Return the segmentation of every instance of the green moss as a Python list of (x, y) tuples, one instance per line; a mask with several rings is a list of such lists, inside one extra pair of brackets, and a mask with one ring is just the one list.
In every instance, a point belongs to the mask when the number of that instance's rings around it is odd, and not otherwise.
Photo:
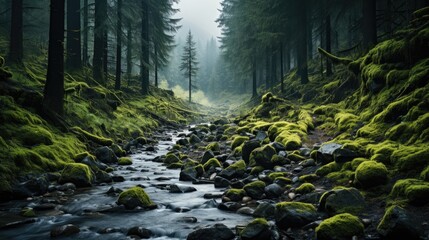
[(203, 166), (204, 170), (206, 171), (210, 169), (211, 167), (215, 168), (219, 167), (220, 169), (222, 166), (222, 165), (216, 158), (212, 158), (208, 160)]
[(316, 174), (306, 174), (308, 175), (303, 175), (299, 177), (299, 180), (302, 182), (313, 182), (319, 179), (320, 177)]
[(388, 179), (388, 171), (386, 167), (383, 163), (379, 163), (374, 161), (363, 161), (357, 168), (355, 174), (355, 183), (356, 183), (364, 187), (371, 187), (378, 186), (378, 185), (386, 183)]
[(391, 155), (392, 162), (398, 169), (400, 171), (414, 171), (421, 172), (426, 165), (429, 164), (429, 150), (426, 145), (419, 146), (415, 145), (413, 146), (401, 146)]
[(172, 163), (167, 166), (168, 169), (181, 169), (183, 165), (183, 163), (181, 162), (174, 162), (176, 163)]
[(118, 164), (121, 165), (132, 165), (133, 163), (132, 159), (129, 157), (122, 157), (118, 159)]
[(233, 150), (238, 147), (242, 145), (245, 141), (249, 140), (249, 137), (245, 136), (235, 136), (234, 135), (233, 140), (231, 144), (231, 149), (233, 149)]
[(328, 104), (330, 105), (321, 105), (315, 108), (314, 107), (313, 113), (319, 115), (324, 115), (328, 117), (334, 117), (336, 113), (337, 114), (339, 110), (338, 106), (337, 106), (333, 104)]
[(352, 215), (348, 213), (342, 213), (344, 214), (339, 214), (330, 218), (323, 220), (320, 224), (316, 229), (316, 238), (319, 240), (333, 240), (350, 239), (355, 236), (363, 236), (364, 230), (364, 226), (358, 217)]
[(208, 150), (216, 151), (220, 151), (220, 146), (218, 142), (215, 142), (208, 144), (205, 149)]
[(286, 177), (287, 175), (287, 173), (285, 172), (273, 172), (268, 175), (269, 180), (270, 178), (272, 182), (273, 181), (277, 178), (280, 177)]
[(298, 134), (292, 133), (288, 131), (282, 131), (275, 139), (276, 142), (279, 142), (283, 144), (286, 148), (286, 150), (294, 150), (298, 149), (302, 146), (302, 142), (301, 138)]
[(265, 169), (261, 166), (256, 166), (252, 168), (250, 174), (253, 175), (257, 175), (263, 171)]
[(284, 177), (278, 177), (276, 178), (275, 178), (273, 182), (278, 184), (283, 187), (285, 187), (287, 185), (292, 183), (292, 180), (290, 178)]
[(87, 139), (95, 143), (99, 144), (103, 146), (111, 146), (113, 143), (114, 142), (110, 139), (94, 135), (84, 130), (79, 127), (73, 127), (72, 129), (74, 132), (83, 136)]
[(147, 208), (151, 208), (155, 205), (154, 204), (142, 187), (133, 187), (131, 188), (126, 190), (122, 192), (119, 196), (117, 201), (118, 205), (124, 205), (126, 209), (133, 209), (137, 207)]
[(254, 239), (255, 237), (255, 231), (261, 231), (266, 232), (264, 231), (269, 231), (270, 226), (267, 220), (263, 218), (256, 218), (251, 222), (241, 231), (240, 235), (241, 239)]
[(65, 183), (70, 182), (74, 183), (77, 187), (84, 187), (91, 186), (92, 182), (94, 181), (94, 177), (93, 173), (89, 167), (87, 165), (79, 163), (68, 163), (70, 164), (66, 164), (62, 172), (61, 171), (61, 176), (59, 180), (60, 183)]
[(246, 170), (246, 164), (244, 160), (240, 160), (232, 164), (225, 169), (229, 170), (244, 170), (242, 171)]
[(318, 169), (317, 168), (316, 174), (319, 176), (324, 176), (328, 175), (328, 174), (333, 172), (340, 171), (342, 165), (338, 163), (334, 162), (332, 162), (323, 166)]
[(256, 180), (258, 181), (254, 181), (245, 185), (245, 186), (242, 188), (246, 191), (251, 188), (255, 188), (262, 189), (262, 192), (266, 185), (263, 181)]
[(164, 163), (169, 164), (181, 162), (178, 156), (174, 155), (176, 154), (168, 153), (170, 154), (167, 154), (165, 159), (164, 162)]
[(316, 209), (312, 204), (299, 202), (281, 202), (276, 204), (276, 210), (279, 211), (287, 210), (292, 209), (298, 212), (304, 213), (305, 212), (316, 212)]
[(356, 159), (352, 160), (351, 165), (351, 170), (355, 171), (358, 166), (362, 163), (366, 161), (370, 161), (368, 159), (364, 158), (354, 158)]
[(20, 213), (20, 215), (24, 217), (31, 218), (36, 217), (36, 215), (33, 209), (34, 208), (27, 207), (25, 208), (23, 208)]
[(266, 168), (273, 168), (271, 160), (272, 158), (276, 153), (275, 149), (270, 145), (265, 145), (265, 146), (257, 148), (252, 151), (250, 155), (249, 162), (249, 166), (253, 167), (256, 166), (262, 166)]
[(87, 151), (74, 155), (73, 159), (75, 160), (73, 161), (80, 162), (85, 158), (89, 156), (90, 156), (92, 155), (88, 152)]
[(105, 172), (110, 173), (114, 171), (114, 168), (110, 167), (107, 167), (105, 170)]
[(429, 164), (421, 173), (420, 175), (421, 179), (426, 180), (424, 181), (429, 181)]
[(334, 180), (338, 183), (336, 184), (348, 184), (353, 178), (355, 174), (355, 172), (348, 170), (340, 170), (342, 171), (333, 172), (329, 173), (326, 177), (330, 179)]
[(291, 153), (293, 154), (289, 154), (288, 157), (291, 161), (297, 162), (301, 162), (301, 161), (305, 160), (305, 157), (302, 156), (296, 153)]
[(389, 196), (391, 200), (405, 200), (411, 204), (419, 206), (424, 205), (429, 202), (429, 183), (421, 180), (415, 179), (405, 179), (401, 180), (398, 180), (393, 187), (391, 192)]
[(338, 130), (342, 131), (346, 131), (354, 129), (357, 125), (358, 121), (359, 121), (358, 116), (355, 115), (350, 113), (341, 112), (341, 113), (336, 114), (334, 119), (337, 126)]
[(299, 186), (299, 187), (295, 189), (295, 192), (299, 194), (305, 194), (313, 192), (315, 190), (315, 186), (313, 184), (309, 183), (304, 183)]
[(224, 194), (224, 196), (228, 198), (232, 201), (236, 202), (241, 201), (244, 196), (246, 196), (246, 194), (245, 190), (241, 189), (228, 189)]

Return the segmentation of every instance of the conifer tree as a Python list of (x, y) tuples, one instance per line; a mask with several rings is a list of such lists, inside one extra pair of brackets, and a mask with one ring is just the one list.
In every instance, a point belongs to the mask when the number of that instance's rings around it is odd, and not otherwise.
[(180, 71), (184, 71), (184, 76), (188, 78), (189, 94), (189, 102), (193, 101), (192, 100), (192, 89), (196, 86), (194, 82), (192, 82), (192, 77), (197, 75), (198, 67), (197, 54), (196, 47), (196, 43), (193, 39), (193, 37), (191, 31), (189, 31), (184, 48), (183, 49), (183, 54), (181, 60)]

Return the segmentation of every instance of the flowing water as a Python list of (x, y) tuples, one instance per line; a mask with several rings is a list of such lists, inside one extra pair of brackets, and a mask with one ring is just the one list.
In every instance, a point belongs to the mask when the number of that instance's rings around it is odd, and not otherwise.
[[(158, 142), (156, 146), (157, 152), (147, 152), (139, 151), (131, 155), (133, 162), (132, 166), (136, 170), (127, 170), (127, 167), (118, 167), (114, 174), (125, 176), (126, 181), (92, 187), (88, 189), (80, 190), (63, 204), (58, 206), (54, 209), (37, 217), (35, 222), (0, 231), (0, 239), (49, 239), (51, 228), (71, 223), (80, 227), (80, 233), (68, 239), (126, 239), (127, 228), (138, 226), (151, 230), (153, 235), (151, 239), (185, 239), (195, 228), (222, 223), (233, 229), (236, 225), (244, 225), (250, 221), (250, 217), (218, 210), (214, 201), (219, 203), (221, 199), (203, 199), (205, 193), (218, 193), (223, 189), (215, 189), (213, 184), (193, 185), (189, 182), (179, 182), (179, 176), (180, 170), (174, 170), (168, 169), (160, 163), (152, 161), (155, 157), (164, 155), (178, 139), (178, 132), (172, 130), (165, 133), (168, 137)], [(115, 205), (117, 197), (105, 193), (112, 187), (123, 189), (138, 185), (143, 186), (146, 192), (158, 207), (153, 210), (139, 210), (127, 211)], [(190, 193), (171, 193), (165, 187), (171, 184), (189, 185), (194, 187), (198, 190)], [(31, 201), (14, 201), (1, 206), (2, 210), (6, 208), (10, 211), (18, 211), (25, 206), (32, 205)], [(58, 210), (66, 213), (58, 215)], [(100, 233), (104, 229), (106, 233)]]

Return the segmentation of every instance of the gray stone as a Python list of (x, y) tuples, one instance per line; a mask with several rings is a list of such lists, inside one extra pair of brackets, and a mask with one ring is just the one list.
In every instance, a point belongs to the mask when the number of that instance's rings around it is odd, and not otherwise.
[(169, 186), (170, 188), (169, 192), (172, 193), (188, 193), (192, 192), (197, 191), (194, 187), (190, 186), (176, 184), (172, 184)]
[(231, 240), (235, 238), (235, 234), (228, 227), (223, 224), (216, 224), (213, 226), (199, 229), (192, 232), (188, 235), (187, 240), (210, 240), (214, 239), (219, 240)]
[(106, 146), (102, 146), (104, 147), (97, 148), (95, 151), (95, 155), (97, 159), (101, 162), (108, 164), (110, 164), (117, 163), (118, 159), (116, 155), (114, 153), (112, 149)]
[(382, 222), (378, 225), (377, 229), (380, 234), (387, 239), (393, 239), (397, 240), (404, 239), (423, 239), (420, 236), (421, 231), (420, 227), (421, 225), (417, 218), (410, 213), (406, 210), (402, 208), (397, 206), (393, 206), (387, 210), (384, 217)]
[(329, 191), (323, 195), (321, 199), (320, 198), (319, 209), (321, 211), (325, 211), (331, 215), (335, 215), (341, 213), (346, 213), (357, 214), (361, 212), (366, 206), (365, 201), (361, 193), (355, 188), (344, 188), (342, 189), (337, 189)]
[(50, 235), (52, 238), (70, 236), (79, 233), (80, 231), (79, 227), (76, 226), (71, 224), (67, 224), (67, 225), (60, 226), (55, 228), (51, 230)]
[(270, 203), (262, 203), (258, 205), (253, 214), (254, 217), (259, 218), (273, 219), (275, 212), (275, 205)]

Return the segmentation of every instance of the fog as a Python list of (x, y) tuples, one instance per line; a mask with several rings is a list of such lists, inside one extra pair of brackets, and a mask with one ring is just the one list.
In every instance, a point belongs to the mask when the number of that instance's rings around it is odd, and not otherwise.
[(178, 38), (184, 39), (189, 30), (191, 30), (197, 41), (205, 42), (212, 37), (216, 37), (220, 36), (220, 30), (217, 26), (217, 24), (215, 21), (218, 17), (220, 13), (218, 9), (220, 9), (220, 0), (181, 0), (175, 7), (180, 9), (180, 12), (174, 17), (178, 17), (182, 18), (181, 24), (182, 26), (177, 35)]

